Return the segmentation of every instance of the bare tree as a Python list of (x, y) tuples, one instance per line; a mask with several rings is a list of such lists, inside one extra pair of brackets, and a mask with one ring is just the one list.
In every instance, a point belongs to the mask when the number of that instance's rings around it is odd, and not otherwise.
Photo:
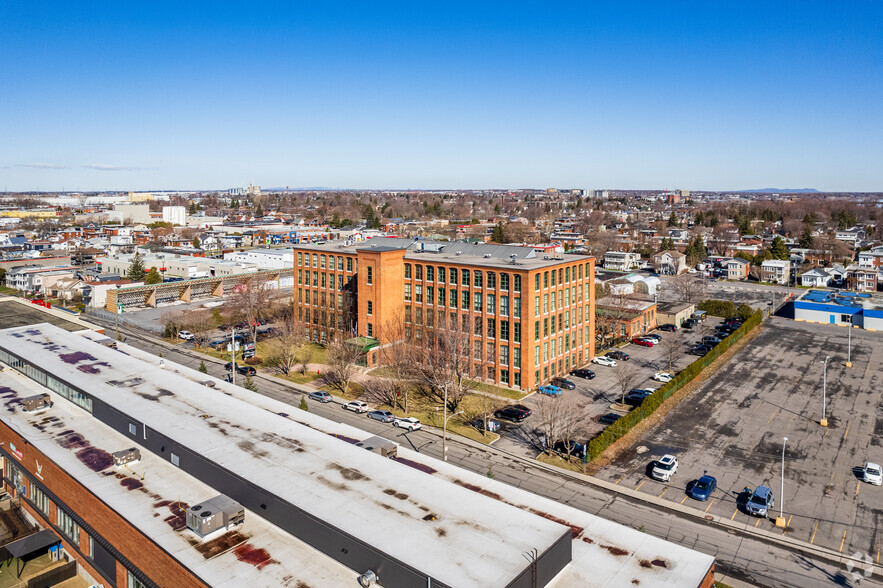
[(210, 310), (191, 311), (184, 314), (183, 319), (183, 328), (191, 332), (194, 336), (194, 342), (196, 346), (201, 347), (205, 346), (216, 326)]
[(256, 345), (258, 322), (269, 309), (271, 300), (270, 296), (271, 290), (266, 280), (257, 277), (243, 279), (236, 287), (231, 303), (241, 318), (248, 326), (251, 336), (252, 342)]
[(684, 273), (672, 278), (668, 282), (672, 291), (677, 299), (691, 304), (704, 299), (706, 295), (706, 286), (704, 280), (688, 273)]
[(574, 445), (580, 437), (585, 435), (584, 420), (581, 404), (575, 396), (567, 396), (558, 398), (543, 396), (538, 401), (535, 412), (536, 424), (536, 429), (539, 433), (541, 447), (550, 455), (558, 442), (562, 442), (564, 447), (563, 453), (569, 458), (573, 453)]
[(614, 375), (621, 392), (621, 397), (620, 404), (625, 407), (625, 397), (627, 393), (632, 387), (638, 376), (638, 370), (636, 366), (629, 362), (620, 360), (613, 368)]
[(276, 368), (280, 373), (287, 375), (296, 369), (298, 358), (298, 353), (307, 341), (306, 335), (302, 324), (289, 318), (282, 324), (280, 334), (268, 342), (269, 349), (266, 359), (267, 365)]
[(406, 413), (409, 408), (410, 393), (420, 375), (415, 368), (419, 362), (415, 357), (415, 353), (421, 353), (419, 348), (408, 340), (404, 323), (401, 317), (396, 317), (382, 325), (380, 331), (387, 343), (376, 349), (378, 363), (384, 367), (385, 376), (382, 382), (374, 382), (369, 385), (374, 395), (385, 404), (395, 407), (399, 405)]
[(666, 335), (661, 344), (662, 356), (668, 365), (668, 372), (673, 373), (673, 364), (684, 355), (684, 348), (685, 338), (682, 330), (679, 329)]
[(623, 325), (626, 325), (637, 316), (636, 306), (634, 302), (636, 298), (636, 294), (617, 288), (613, 293), (596, 300), (596, 337), (602, 346), (606, 346), (631, 336), (627, 328), (623, 330)]
[(303, 345), (298, 354), (299, 364), (300, 362), (300, 368), (297, 370), (303, 375), (307, 372), (308, 366), (311, 361), (314, 354), (314, 348), (310, 343), (306, 343), (308, 344)]
[(320, 377), (322, 382), (346, 396), (351, 382), (359, 370), (357, 363), (361, 354), (361, 349), (356, 345), (348, 343), (341, 338), (337, 338), (329, 343), (326, 348), (327, 352), (326, 360), (327, 364)]

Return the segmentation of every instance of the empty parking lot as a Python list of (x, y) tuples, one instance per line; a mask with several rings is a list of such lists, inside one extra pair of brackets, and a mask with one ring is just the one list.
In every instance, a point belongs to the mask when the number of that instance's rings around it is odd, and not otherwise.
[[(719, 486), (712, 500), (701, 505), (707, 512), (775, 530), (772, 519), (753, 519), (737, 508), (737, 496), (743, 487), (771, 486), (776, 500), (774, 517), (782, 506), (787, 525), (781, 532), (849, 554), (863, 552), (878, 560), (880, 544), (877, 533), (883, 518), (883, 489), (860, 482), (856, 469), (866, 460), (883, 462), (883, 449), (879, 436), (883, 431), (883, 416), (876, 417), (881, 405), (881, 335), (858, 330), (852, 332), (852, 368), (847, 367), (847, 332), (846, 328), (794, 322), (780, 317), (766, 321), (762, 332), (637, 443), (596, 474), (602, 478), (678, 502), (690, 500), (684, 492), (688, 482), (706, 473), (717, 477)], [(678, 457), (681, 467), (670, 483), (655, 482), (645, 475), (648, 462), (670, 452)], [(827, 374), (827, 427), (821, 427), (823, 365), (826, 356), (830, 356)], [(784, 503), (780, 494), (783, 437), (786, 437)]]

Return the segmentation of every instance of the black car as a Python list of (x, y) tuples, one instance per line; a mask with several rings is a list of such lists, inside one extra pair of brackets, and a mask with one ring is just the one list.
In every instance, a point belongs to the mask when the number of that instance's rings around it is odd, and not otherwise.
[(662, 331), (673, 332), (677, 330), (677, 326), (673, 324), (663, 324), (658, 327), (658, 329)]
[(573, 382), (564, 378), (556, 377), (551, 380), (551, 384), (558, 387), (569, 390), (573, 390), (577, 387)]
[(607, 413), (601, 416), (598, 420), (601, 424), (610, 425), (614, 423), (620, 419), (622, 415), (616, 413), (610, 412), (612, 413)]
[(596, 374), (592, 371), (584, 368), (579, 369), (571, 370), (570, 374), (573, 376), (582, 378), (587, 379), (591, 379), (595, 378)]
[(610, 351), (605, 354), (606, 356), (616, 360), (621, 360), (626, 361), (630, 359), (629, 354), (621, 351), (616, 350), (614, 351)]
[(567, 441), (559, 441), (555, 443), (554, 448), (558, 453), (574, 456), (580, 456), (585, 454), (587, 450), (587, 446), (588, 445), (571, 440)]
[(524, 421), (529, 416), (530, 412), (529, 410), (526, 411), (516, 405), (511, 405), (498, 410), (493, 414), (497, 418), (508, 420), (517, 423)]
[(705, 355), (712, 350), (711, 348), (705, 345), (698, 345), (691, 348), (687, 353), (701, 357)]
[(706, 336), (702, 338), (702, 345), (709, 346), (707, 347), (712, 347), (720, 343), (721, 339), (717, 337), (711, 336)]
[(691, 329), (696, 326), (697, 322), (693, 319), (686, 319), (682, 324), (682, 328), (689, 329)]
[[(254, 367), (245, 365), (237, 365), (235, 370), (239, 373), (243, 375), (256, 375), (256, 370)], [(232, 362), (227, 362), (224, 368), (228, 371), (232, 371)]]
[(641, 405), (644, 400), (652, 394), (652, 391), (642, 390), (633, 390), (625, 395), (625, 403), (631, 406), (637, 407)]

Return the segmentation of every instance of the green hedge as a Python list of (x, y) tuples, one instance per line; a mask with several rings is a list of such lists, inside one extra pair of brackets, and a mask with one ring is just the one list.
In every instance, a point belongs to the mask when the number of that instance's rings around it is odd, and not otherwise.
[(607, 428), (600, 434), (588, 443), (588, 459), (594, 460), (615, 441), (622, 437), (645, 418), (649, 416), (679, 389), (691, 381), (710, 364), (733, 345), (762, 322), (764, 315), (762, 310), (757, 310), (744, 322), (742, 326), (726, 338), (703, 357), (699, 358), (677, 374), (674, 379), (663, 385), (643, 401), (641, 405), (628, 413)]

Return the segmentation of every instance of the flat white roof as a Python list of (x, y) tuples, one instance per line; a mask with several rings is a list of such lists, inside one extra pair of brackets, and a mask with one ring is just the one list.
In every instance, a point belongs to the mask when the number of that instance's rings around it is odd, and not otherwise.
[[(192, 369), (168, 362), (161, 368), (157, 357), (120, 343), (117, 351), (82, 340), (103, 338), (97, 333), (70, 334), (47, 324), (0, 331), (0, 346), (9, 347), (92, 394), (133, 414), (149, 426), (191, 447), (285, 499), (453, 586), (504, 586), (525, 566), (523, 554), (536, 547), (541, 553), (570, 526), (573, 559), (549, 585), (554, 587), (585, 586), (613, 587), (633, 584), (677, 587), (699, 585), (715, 560), (711, 557), (399, 446), (397, 461), (389, 460), (352, 445), (373, 435), (210, 377)], [(90, 426), (87, 439), (109, 452), (132, 446), (133, 442), (53, 393), (56, 404), (45, 416), (54, 416), (57, 409), (80, 415), (83, 426)], [(188, 494), (192, 505), (218, 493), (146, 450), (145, 466), (169, 468), (184, 478), (169, 485), (168, 497)], [(79, 480), (109, 478), (86, 468), (73, 453), (48, 440), (34, 443)], [(260, 543), (275, 560), (279, 549), (303, 543), (252, 513), (246, 513), (246, 525), (262, 523), (280, 534)], [(135, 524), (166, 525), (153, 516), (153, 500), (133, 505), (145, 511)], [(130, 378), (137, 375), (146, 381), (133, 389), (107, 385), (106, 380)], [(299, 567), (306, 562), (317, 565), (328, 558), (306, 546), (311, 556), (292, 554)], [(0, 415), (0, 419), (15, 418), (22, 429), (44, 437), (19, 412)], [(128, 492), (113, 479), (101, 492), (124, 497), (143, 493)], [(67, 364), (61, 357), (73, 351), (85, 351), (95, 359)], [(193, 570), (210, 581), (209, 572), (233, 584), (225, 559), (218, 572)], [(276, 566), (266, 566), (259, 572), (260, 584), (264, 585)], [(188, 542), (191, 560), (211, 566)], [(209, 379), (216, 382), (215, 390), (198, 384)], [(438, 517), (425, 522), (426, 508)], [(181, 535), (166, 531), (168, 542)], [(158, 481), (148, 473), (144, 485)], [(46, 390), (27, 380), (31, 390)], [(332, 573), (323, 567), (314, 573)]]

